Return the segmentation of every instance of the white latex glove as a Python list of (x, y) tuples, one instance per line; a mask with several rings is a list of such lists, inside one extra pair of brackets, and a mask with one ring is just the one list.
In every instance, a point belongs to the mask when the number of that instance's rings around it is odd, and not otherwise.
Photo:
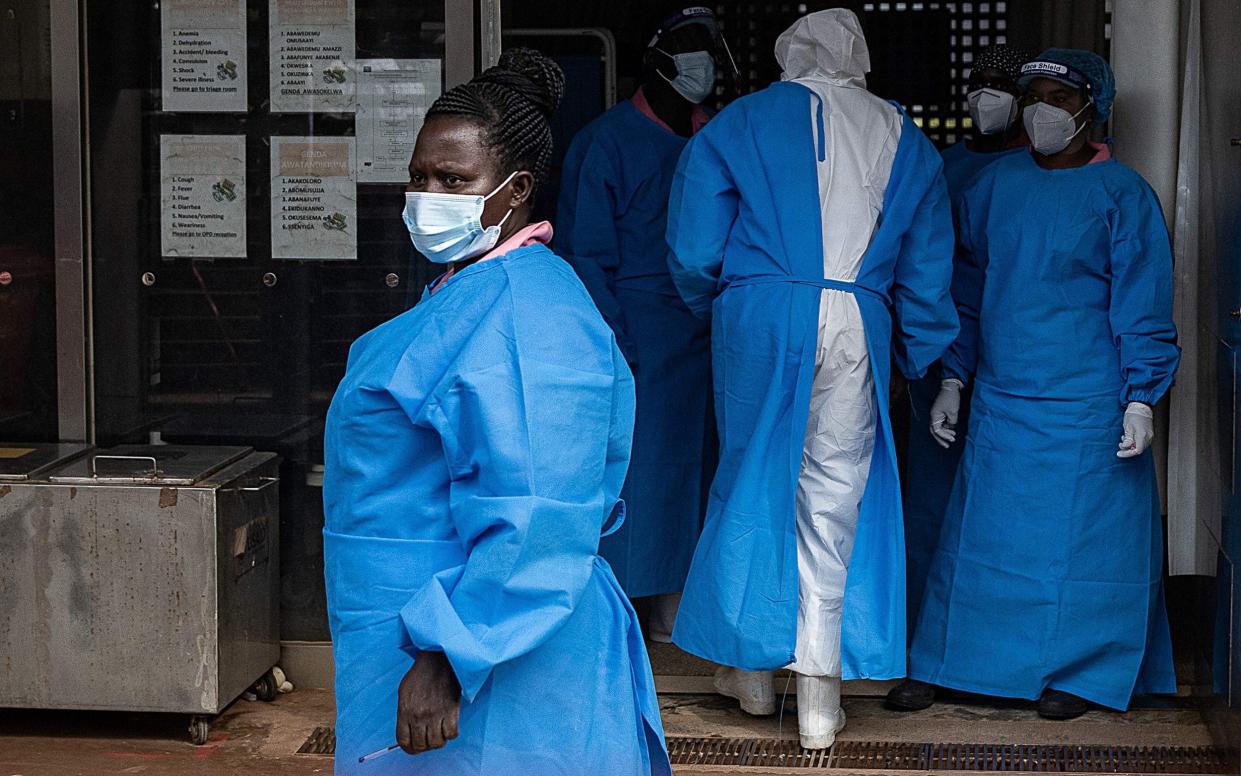
[(1150, 406), (1139, 402), (1131, 402), (1126, 409), (1123, 420), (1123, 434), (1118, 446), (1117, 457), (1122, 458), (1131, 458), (1139, 456), (1148, 449), (1154, 437), (1153, 410)]
[(942, 380), (940, 391), (933, 403), (930, 414), (930, 432), (939, 444), (946, 449), (955, 441), (956, 437), (955, 427), (959, 414), (961, 402), (961, 391), (965, 385), (959, 380), (954, 378)]

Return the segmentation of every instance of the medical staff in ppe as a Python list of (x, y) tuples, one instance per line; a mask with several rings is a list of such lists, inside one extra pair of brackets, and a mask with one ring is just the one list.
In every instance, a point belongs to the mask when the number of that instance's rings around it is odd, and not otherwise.
[(553, 62), (530, 50), (516, 49), (474, 80), (445, 92), (431, 107), (413, 153), (404, 216), (414, 247), (447, 270), (415, 307), (355, 341), (328, 416), (325, 441), (325, 557), (329, 612), (336, 666), (336, 774), (502, 775), (670, 774), (652, 676), (636, 618), (606, 562), (596, 555), (601, 530), (624, 517), (617, 501), (628, 463), (634, 408), (633, 380), (612, 335), (572, 270), (547, 249), (552, 226), (528, 223), (532, 197), (551, 157), (550, 115), (564, 91), (563, 75)]
[(899, 708), (923, 708), (933, 701), (935, 685), (1003, 697), (1039, 699), (1039, 713), (1050, 719), (1070, 719), (1086, 711), (1089, 702), (1123, 711), (1135, 693), (1174, 692), (1175, 684), (1162, 583), (1162, 531), (1152, 455), (1152, 408), (1171, 386), (1180, 355), (1171, 316), (1172, 266), (1169, 240), (1158, 200), (1142, 178), (1088, 138), (1089, 126), (1107, 119), (1116, 88), (1106, 61), (1085, 51), (1051, 49), (1024, 66), (1020, 84), (1027, 90), (1023, 118), (1034, 152), (1007, 156), (984, 169), (964, 192), (959, 209), (959, 233), (967, 278), (956, 287), (963, 332), (944, 359), (944, 383), (931, 411), (930, 431), (943, 445), (962, 445), (956, 415), (962, 385), (973, 382), (974, 394), (963, 457), (932, 563), (910, 657), (911, 681), (894, 688), (888, 701)]
[(907, 115), (865, 90), (869, 53), (856, 15), (837, 8), (805, 16), (779, 37), (775, 50), (785, 80), (728, 106), (686, 146), (674, 181), (669, 216), (670, 268), (681, 294), (694, 312), (712, 315), (716, 407), (721, 437), (721, 461), (672, 638), (681, 648), (726, 666), (716, 676), (716, 687), (752, 713), (770, 713), (775, 707), (771, 670), (788, 665), (796, 672), (801, 745), (825, 749), (845, 723), (839, 699), (842, 677), (892, 678), (905, 671), (904, 546), (896, 459), (887, 408), (891, 347), (906, 377), (919, 378), (956, 337), (957, 319), (949, 293), (954, 239), (940, 155)]
[[(909, 383), (911, 418), (906, 449), (907, 482), (904, 491), (904, 506), (907, 559), (907, 609), (910, 636), (916, 623), (931, 557), (937, 544), (944, 513), (960, 459), (960, 446), (943, 447), (926, 433), (930, 410), (942, 382), (941, 366), (937, 363), (924, 378)], [(969, 137), (943, 150), (944, 175), (954, 207), (964, 186), (984, 167), (1008, 154), (1023, 152), (1027, 142), (1022, 128), (1018, 109), (1020, 68), (1031, 57), (1017, 48), (996, 44), (975, 57), (969, 77), (967, 99), (973, 124)], [(969, 392), (963, 389), (958, 424), (963, 427), (968, 423)]]
[(1019, 103), (1021, 92), (1017, 84), (1022, 66), (1031, 58), (1028, 53), (1018, 48), (1005, 45), (994, 45), (980, 52), (975, 58), (969, 74), (966, 98), (972, 126), (967, 137), (943, 150), (944, 172), (950, 196), (955, 198), (975, 174), (1002, 155), (1023, 149), (1028, 145), (1020, 117)]
[(701, 526), (707, 484), (714, 469), (715, 447), (710, 398), (709, 324), (694, 316), (679, 297), (668, 271), (665, 238), (668, 197), (677, 160), (689, 137), (705, 125), (708, 115), (700, 103), (714, 92), (716, 55), (723, 45), (712, 10), (689, 6), (668, 17), (658, 27), (645, 50), (645, 80), (632, 98), (617, 105), (584, 128), (575, 138), (565, 158), (558, 212), (556, 248), (574, 267), (614, 332), (634, 372), (638, 406), (631, 464), (623, 495), (627, 505), (626, 524), (600, 546), (629, 597), (653, 596), (647, 634), (656, 641), (669, 642), (677, 605)]

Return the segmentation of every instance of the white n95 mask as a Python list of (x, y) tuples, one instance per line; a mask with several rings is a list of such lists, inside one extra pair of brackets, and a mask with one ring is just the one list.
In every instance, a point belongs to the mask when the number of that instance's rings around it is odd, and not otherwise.
[(402, 216), (415, 248), (429, 260), (435, 263), (444, 264), (468, 260), (490, 251), (497, 243), (501, 228), (513, 212), (511, 208), (498, 224), (484, 228), (481, 223), (485, 202), (505, 187), (517, 175), (516, 171), (487, 196), (444, 193), (406, 192), (406, 203)]
[(1087, 122), (1076, 128), (1075, 119), (1093, 103), (1089, 102), (1076, 114), (1070, 115), (1066, 110), (1040, 102), (1026, 108), (1023, 113), (1023, 123), (1034, 150), (1038, 153), (1045, 156), (1053, 155), (1065, 149), (1076, 135), (1086, 128)]
[(969, 112), (975, 126), (981, 134), (988, 135), (1002, 133), (1008, 130), (1014, 123), (1018, 109), (1017, 102), (1013, 95), (1005, 91), (987, 88), (971, 91), (967, 96)]
[(656, 50), (672, 59), (677, 69), (676, 78), (670, 79), (660, 74), (684, 99), (695, 104), (701, 104), (713, 91), (715, 82), (715, 61), (708, 51), (698, 51), (676, 54), (670, 54), (656, 47)]

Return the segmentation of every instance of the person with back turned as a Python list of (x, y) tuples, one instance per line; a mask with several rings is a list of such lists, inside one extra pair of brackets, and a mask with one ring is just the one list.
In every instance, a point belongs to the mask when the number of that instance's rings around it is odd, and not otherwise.
[(919, 378), (952, 341), (958, 328), (949, 290), (954, 236), (940, 157), (928, 139), (899, 108), (871, 95), (864, 86), (870, 56), (856, 15), (834, 8), (805, 16), (779, 37), (775, 49), (785, 80), (729, 105), (691, 141), (682, 155), (672, 191), (668, 231), (671, 273), (690, 310), (712, 316), (716, 411), (720, 423), (721, 459), (672, 638), (683, 649), (721, 664), (715, 687), (753, 714), (775, 710), (772, 670), (788, 665), (797, 675), (798, 727), (804, 748), (829, 748), (845, 722), (840, 699), (842, 678), (891, 678), (905, 675), (906, 628), (903, 535), (896, 458), (886, 403), (892, 350), (906, 377)]

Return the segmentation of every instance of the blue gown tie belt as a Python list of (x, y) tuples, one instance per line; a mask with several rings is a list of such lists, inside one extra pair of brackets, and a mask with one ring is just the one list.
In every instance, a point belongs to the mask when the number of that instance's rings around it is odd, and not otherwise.
[(886, 304), (888, 300), (883, 293), (852, 282), (834, 279), (819, 279), (803, 278), (780, 275), (759, 275), (730, 281), (727, 288), (778, 283), (791, 283), (811, 286), (827, 290), (833, 290), (870, 296)]

